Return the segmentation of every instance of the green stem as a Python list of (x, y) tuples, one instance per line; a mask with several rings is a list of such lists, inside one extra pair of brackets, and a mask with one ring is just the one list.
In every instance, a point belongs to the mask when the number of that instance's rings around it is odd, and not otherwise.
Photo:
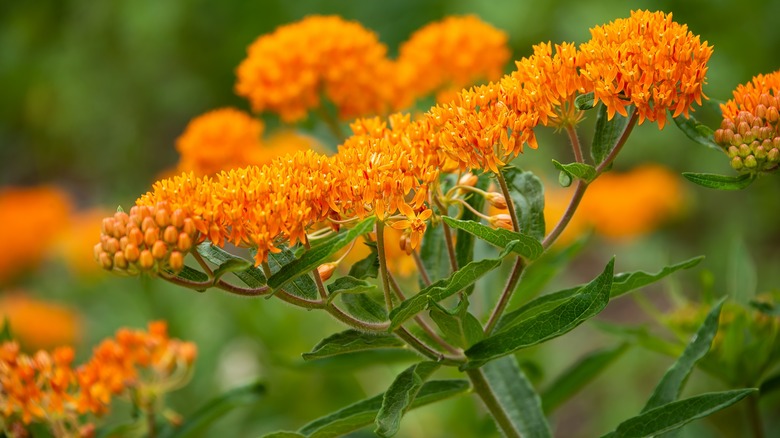
[(520, 231), (519, 221), (513, 203), (509, 189), (509, 188), (499, 168), (499, 172), (496, 173), (497, 179), (501, 188), (503, 196), (504, 196), (506, 201), (508, 210), (513, 223), (513, 227), (514, 231), (519, 233)]
[(445, 355), (432, 348), (413, 335), (409, 330), (404, 327), (399, 327), (394, 333), (409, 345), (424, 356), (437, 362), (447, 365), (460, 365), (465, 362), (465, 358), (461, 356), (458, 357)]
[(747, 407), (749, 415), (751, 427), (753, 434), (754, 438), (764, 438), (765, 434), (759, 406), (759, 398), (757, 394), (753, 394), (748, 397), (747, 402)]
[(389, 280), (387, 263), (384, 240), (384, 223), (380, 220), (375, 221), (375, 229), (377, 240), (377, 248), (379, 263), (380, 273), (387, 312), (391, 312), (393, 305)]
[[(328, 297), (321, 277), (317, 268), (315, 268), (312, 272), (313, 277), (321, 298), (326, 301)], [(311, 249), (311, 246), (307, 238), (304, 242), (304, 246), (307, 251)]]
[[(456, 272), (458, 269), (458, 264), (454, 246), (452, 237), (452, 233), (449, 225), (442, 221), (441, 224), (443, 228), (444, 235), (452, 272)], [(448, 210), (435, 195), (431, 198), (433, 198), (435, 204), (439, 210), (442, 216), (447, 215)]]
[(429, 286), (431, 284), (431, 280), (426, 268), (419, 254), (416, 250), (412, 250), (412, 255), (416, 264), (419, 273), (421, 277), (422, 281), (425, 286)]
[(379, 332), (386, 332), (389, 327), (389, 323), (373, 323), (359, 320), (346, 313), (334, 305), (325, 306), (325, 310), (338, 320), (350, 326), (364, 331)]
[(509, 278), (501, 295), (495, 307), (491, 313), (490, 317), (484, 331), (486, 336), (490, 335), (490, 334), (502, 315), (508, 304), (520, 278), (524, 267), (524, 262), (521, 257), (517, 257), (516, 261)]
[(156, 417), (155, 414), (154, 409), (149, 409), (146, 414), (146, 421), (148, 426), (147, 437), (151, 438), (155, 438), (157, 435)]
[(192, 251), (191, 253), (195, 259), (201, 267), (210, 278), (213, 278), (213, 272), (211, 268), (197, 251)]
[(466, 371), (474, 390), (483, 402), (485, 406), (503, 433), (506, 438), (521, 438), (520, 434), (513, 425), (505, 410), (502, 407), (497, 397), (489, 385), (482, 370), (478, 368)]
[(584, 160), (580, 142), (575, 126), (571, 124), (567, 124), (566, 129), (569, 136), (570, 141), (574, 155), (575, 161), (579, 163), (584, 163)]

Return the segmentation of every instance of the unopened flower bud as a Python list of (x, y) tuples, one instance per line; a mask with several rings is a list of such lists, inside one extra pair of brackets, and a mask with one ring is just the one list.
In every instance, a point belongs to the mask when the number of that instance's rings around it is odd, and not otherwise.
[(182, 228), (184, 224), (185, 216), (185, 212), (181, 209), (176, 209), (171, 215), (171, 224), (178, 228)]
[(734, 156), (736, 157), (733, 157), (730, 163), (731, 167), (736, 170), (741, 170), (743, 167), (743, 163), (742, 159), (738, 156)]
[(102, 267), (107, 270), (111, 270), (113, 266), (113, 258), (106, 252), (101, 252), (99, 256), (99, 261)]
[(132, 243), (136, 245), (140, 245), (142, 244), (144, 240), (144, 236), (143, 232), (139, 229), (138, 228), (134, 228), (129, 231), (127, 238), (128, 243)]
[(187, 233), (188, 235), (193, 236), (196, 232), (197, 231), (194, 220), (190, 218), (186, 218), (184, 221), (183, 227), (182, 228), (183, 232)]
[(169, 257), (168, 262), (170, 269), (176, 273), (180, 272), (184, 266), (184, 254), (178, 251), (172, 251)]
[(125, 257), (128, 262), (133, 263), (139, 259), (140, 255), (140, 251), (138, 246), (129, 242), (124, 251)]
[(140, 254), (138, 261), (139, 266), (143, 269), (147, 270), (151, 269), (154, 265), (154, 258), (150, 250), (142, 250)]
[(494, 207), (500, 209), (507, 209), (507, 203), (505, 198), (502, 194), (494, 192), (489, 192), (485, 197), (490, 204)]
[(754, 113), (758, 118), (763, 119), (765, 118), (767, 110), (767, 106), (765, 105), (760, 103), (755, 107), (754, 112)]
[(739, 151), (738, 147), (731, 145), (728, 149), (728, 154), (729, 158), (733, 158), (739, 155)]
[(167, 255), (168, 249), (166, 245), (163, 241), (158, 240), (154, 244), (151, 251), (154, 258), (158, 260), (163, 259)]
[(739, 147), (739, 156), (743, 158), (744, 158), (751, 154), (751, 152), (750, 147), (746, 144), (742, 143)]
[(763, 146), (758, 146), (754, 151), (754, 156), (759, 160), (765, 160), (767, 156), (767, 154), (766, 150)]
[(155, 221), (158, 227), (163, 227), (167, 226), (170, 222), (170, 216), (166, 209), (157, 209), (155, 213)]
[(100, 260), (100, 255), (103, 251), (102, 244), (100, 243), (96, 243), (93, 248), (93, 252), (95, 260), (99, 262)]
[(128, 267), (128, 263), (123, 252), (116, 252), (113, 258), (113, 262), (115, 267), (121, 270), (126, 270)]
[(458, 185), (468, 186), (472, 187), (476, 185), (478, 178), (477, 176), (469, 172), (465, 172), (460, 178), (458, 182)]
[(185, 252), (190, 250), (192, 246), (192, 241), (191, 236), (183, 232), (179, 234), (177, 244), (177, 248), (181, 251)]
[(780, 161), (780, 150), (777, 148), (772, 148), (767, 154), (767, 158), (769, 162), (775, 163), (779, 161)]
[(322, 281), (326, 281), (331, 278), (335, 270), (338, 265), (339, 264), (335, 262), (328, 263), (322, 264), (317, 267), (318, 272)]
[(179, 236), (179, 231), (172, 225), (170, 225), (165, 228), (163, 235), (163, 239), (166, 243), (171, 244), (176, 244), (178, 240)]
[(148, 247), (152, 247), (159, 237), (159, 233), (157, 228), (156, 227), (154, 228), (150, 228), (145, 231), (144, 236), (144, 244)]
[(749, 132), (751, 128), (751, 125), (744, 121), (741, 121), (738, 126), (737, 131), (741, 136), (745, 137)]
[(755, 156), (751, 155), (749, 155), (743, 160), (744, 166), (748, 169), (755, 169), (758, 165), (757, 161)]
[(399, 241), (399, 245), (400, 249), (406, 253), (408, 255), (412, 254), (413, 250), (414, 250), (412, 247), (410, 235), (406, 233), (405, 233), (403, 234), (402, 234)]
[(154, 220), (150, 217), (145, 217), (142, 222), (141, 226), (141, 230), (145, 233), (150, 229), (154, 229), (157, 228)]
[(780, 118), (780, 111), (779, 113), (777, 107), (771, 106), (767, 108), (766, 115), (766, 121), (771, 124), (776, 124)]
[(514, 230), (511, 216), (508, 214), (499, 214), (489, 217), (489, 223), (495, 228), (503, 228), (512, 231)]

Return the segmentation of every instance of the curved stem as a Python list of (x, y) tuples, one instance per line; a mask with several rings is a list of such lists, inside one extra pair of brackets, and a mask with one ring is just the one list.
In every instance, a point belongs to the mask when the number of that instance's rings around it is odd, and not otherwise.
[(204, 282), (199, 282), (187, 280), (176, 276), (170, 276), (164, 273), (160, 273), (160, 277), (169, 282), (176, 285), (202, 292), (212, 286), (212, 282), (211, 280)]
[(394, 333), (417, 351), (428, 358), (443, 364), (452, 365), (459, 365), (465, 363), (465, 358), (461, 356), (460, 357), (448, 356), (441, 353), (433, 349), (424, 343), (405, 328), (400, 326)]
[(386, 332), (389, 327), (389, 323), (386, 322), (382, 323), (373, 323), (360, 320), (353, 317), (334, 305), (330, 304), (325, 307), (325, 310), (338, 320), (354, 328), (357, 328), (365, 331), (378, 332)]
[(574, 156), (576, 162), (580, 163), (584, 163), (584, 159), (580, 142), (575, 126), (572, 124), (567, 124), (566, 129), (567, 133), (568, 133)]
[(269, 295), (272, 291), (268, 286), (264, 286), (260, 288), (246, 288), (234, 285), (230, 283), (220, 279), (214, 286), (224, 291), (237, 295), (242, 296), (253, 297)]
[(281, 289), (279, 289), (272, 295), (288, 303), (301, 307), (309, 309), (322, 309), (327, 307), (327, 302), (318, 300), (316, 301), (308, 300), (294, 295), (287, 292)]
[(509, 278), (501, 295), (489, 318), (488, 322), (485, 327), (484, 332), (486, 336), (490, 334), (506, 308), (521, 276), (524, 266), (524, 262), (521, 257), (517, 257), (516, 261)]
[(505, 410), (502, 407), (497, 397), (489, 385), (482, 370), (478, 368), (466, 371), (474, 390), (483, 402), (505, 436), (509, 438), (521, 438), (520, 434), (513, 425)]
[(499, 168), (499, 172), (496, 173), (497, 179), (501, 188), (501, 189), (506, 201), (508, 210), (513, 223), (513, 227), (514, 231), (519, 233), (520, 231), (519, 221), (516, 213), (508, 186)]
[[(452, 233), (449, 225), (442, 221), (441, 224), (443, 228), (444, 235), (452, 272), (458, 271), (458, 264), (452, 237)], [(448, 209), (442, 204), (438, 197), (432, 196), (435, 204), (439, 210), (441, 215), (445, 215), (448, 213)]]
[[(319, 292), (320, 296), (323, 300), (327, 300), (327, 293), (324, 286), (322, 279), (317, 268), (312, 270), (312, 274), (314, 278), (315, 283)], [(311, 246), (307, 238), (304, 242), (304, 247), (307, 251), (311, 249)]]
[(191, 253), (197, 262), (210, 278), (213, 278), (213, 272), (211, 268), (197, 251), (192, 251)]
[(377, 248), (379, 263), (380, 273), (387, 312), (393, 309), (393, 305), (390, 288), (384, 240), (384, 223), (378, 219), (375, 224), (375, 229), (377, 240)]
[(425, 286), (429, 286), (431, 284), (431, 280), (426, 268), (419, 254), (416, 250), (412, 250), (412, 255), (415, 262), (423, 283)]

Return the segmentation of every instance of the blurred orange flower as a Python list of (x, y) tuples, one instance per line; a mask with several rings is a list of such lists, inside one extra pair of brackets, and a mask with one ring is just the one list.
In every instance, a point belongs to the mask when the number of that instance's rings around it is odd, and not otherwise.
[(9, 187), (0, 189), (0, 241), (3, 245), (3, 249), (0, 253), (0, 283), (6, 282), (23, 270), (29, 268), (39, 262), (51, 248), (60, 231), (67, 226), (71, 207), (68, 197), (58, 189), (50, 186), (41, 186), (30, 188), (21, 188)]
[(73, 273), (80, 276), (90, 276), (99, 272), (99, 268), (94, 259), (94, 242), (101, 232), (101, 219), (112, 214), (108, 209), (94, 208), (76, 213), (71, 218), (69, 226), (60, 233), (56, 246), (58, 252)]
[(10, 324), (12, 334), (27, 350), (46, 349), (56, 346), (74, 344), (79, 338), (81, 331), (81, 324), (79, 315), (74, 309), (58, 304), (34, 298), (23, 292), (14, 291), (0, 296), (0, 320), (7, 319)]

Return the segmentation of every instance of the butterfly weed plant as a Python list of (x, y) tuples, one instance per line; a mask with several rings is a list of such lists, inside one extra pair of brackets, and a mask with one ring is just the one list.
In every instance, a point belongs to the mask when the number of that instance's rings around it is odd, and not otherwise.
[[(407, 410), (455, 396), (477, 396), (506, 437), (551, 437), (547, 415), (598, 372), (581, 361), (560, 379), (579, 379), (569, 392), (541, 397), (513, 354), (564, 335), (600, 313), (614, 300), (681, 270), (695, 267), (702, 257), (693, 257), (655, 272), (615, 272), (615, 260), (602, 260), (603, 271), (585, 284), (538, 297), (516, 296), (524, 281), (524, 271), (541, 262), (571, 221), (590, 185), (609, 171), (638, 124), (649, 123), (665, 130), (671, 120), (693, 140), (724, 152), (738, 176), (686, 173), (687, 179), (710, 188), (735, 190), (776, 169), (780, 160), (779, 74), (760, 75), (734, 92), (734, 99), (722, 104), (723, 123), (716, 132), (698, 122), (691, 114), (707, 98), (703, 92), (713, 47), (663, 12), (635, 11), (629, 16), (591, 29), (591, 40), (581, 43), (540, 43), (507, 74), (501, 75), (509, 54), (506, 34), (472, 17), (453, 17), (421, 29), (400, 47), (398, 59), (391, 60), (373, 32), (337, 17), (312, 16), (257, 38), (237, 69), (236, 93), (248, 99), (254, 112), (276, 114), (288, 124), (311, 116), (323, 119), (340, 143), (334, 155), (307, 148), (269, 160), (257, 158), (262, 122), (238, 110), (220, 110), (193, 121), (180, 145), (182, 174), (158, 181), (129, 208), (104, 219), (95, 258), (104, 269), (123, 275), (146, 275), (200, 292), (216, 289), (241, 296), (281, 300), (304, 309), (326, 312), (345, 326), (343, 331), (329, 335), (302, 356), (308, 362), (364, 350), (389, 349), (414, 351), (420, 359), (388, 383), (386, 391), (290, 431), (271, 432), (268, 437), (335, 437), (370, 426), (378, 436), (395, 436)], [(661, 435), (746, 399), (756, 401), (761, 378), (729, 380), (731, 389), (679, 399), (685, 380), (717, 339), (722, 300), (703, 306), (673, 351), (678, 355), (641, 411), (605, 436), (624, 437)], [(553, 162), (563, 186), (574, 186), (564, 212), (551, 229), (545, 229), (543, 183), (523, 167), (522, 153), (540, 146), (534, 130), (541, 126), (553, 127), (570, 141), (574, 162)], [(403, 279), (393, 267), (394, 256), (405, 253), (413, 258), (415, 282)], [(493, 272), (506, 272), (502, 290), (485, 290), (478, 280)], [(423, 113), (403, 112), (416, 100), (435, 93), (437, 103)], [(581, 142), (580, 122), (586, 114), (597, 119), (591, 141)], [(5, 426), (30, 423), (15, 410), (3, 409)], [(479, 240), (496, 249), (483, 258), (473, 249)], [(469, 305), (475, 295), (492, 303), (486, 312)], [(148, 426), (145, 433), (176, 436), (177, 427), (158, 430)], [(229, 154), (220, 153), (220, 137), (229, 139)], [(361, 246), (369, 248), (363, 259), (349, 256)], [(624, 350), (619, 347), (598, 360), (609, 360)], [(763, 375), (776, 364), (768, 356)], [(758, 419), (754, 435), (763, 433)], [(346, 121), (352, 134), (343, 135)]]

